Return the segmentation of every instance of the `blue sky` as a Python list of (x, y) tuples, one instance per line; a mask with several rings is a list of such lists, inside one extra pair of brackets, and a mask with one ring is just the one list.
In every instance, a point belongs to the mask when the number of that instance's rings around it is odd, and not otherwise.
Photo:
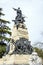
[(28, 18), (25, 18), (26, 22), (25, 22), (28, 29), (29, 37), (29, 38), (31, 41), (33, 43), (37, 41), (43, 41), (43, 36), (39, 33), (43, 32), (43, 0), (0, 0), (0, 7), (4, 8), (3, 9), (3, 11), (6, 15), (3, 17), (1, 18), (3, 18), (10, 21), (11, 22), (10, 27), (12, 28), (13, 27), (13, 23), (12, 20), (15, 19), (16, 13), (12, 8), (14, 8), (12, 7), (16, 8), (20, 7), (22, 11), (22, 13)]

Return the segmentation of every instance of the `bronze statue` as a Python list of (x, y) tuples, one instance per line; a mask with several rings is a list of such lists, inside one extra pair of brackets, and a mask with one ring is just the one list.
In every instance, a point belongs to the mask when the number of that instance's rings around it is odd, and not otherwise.
[(17, 16), (16, 16), (15, 20), (13, 20), (15, 23), (17, 27), (18, 30), (19, 24), (20, 23), (21, 23), (25, 22), (24, 18), (26, 18), (22, 16), (22, 12), (18, 6), (18, 9), (13, 8), (15, 12), (16, 11), (17, 12)]
[(18, 9), (13, 8), (16, 12), (17, 10), (17, 16), (21, 17), (22, 15), (22, 10), (21, 12), (20, 7), (18, 7)]
[(30, 44), (30, 40), (29, 42), (28, 39), (24, 38), (21, 38), (14, 43), (15, 44), (15, 48), (13, 52), (15, 54), (31, 54), (33, 52), (33, 48)]

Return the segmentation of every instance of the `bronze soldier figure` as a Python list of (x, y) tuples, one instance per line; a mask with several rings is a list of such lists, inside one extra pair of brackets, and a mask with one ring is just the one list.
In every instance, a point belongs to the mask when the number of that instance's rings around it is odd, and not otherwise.
[(21, 12), (20, 7), (18, 7), (18, 9), (13, 8), (15, 12), (16, 10), (17, 14), (17, 15), (15, 19), (16, 20), (13, 20), (15, 23), (18, 30), (19, 24), (19, 23), (23, 23), (25, 21), (24, 18), (26, 18), (22, 16), (22, 10)]

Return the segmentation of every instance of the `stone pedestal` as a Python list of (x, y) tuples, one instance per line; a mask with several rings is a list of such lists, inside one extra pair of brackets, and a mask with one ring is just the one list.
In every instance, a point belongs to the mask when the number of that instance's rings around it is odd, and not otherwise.
[[(14, 25), (13, 29), (12, 29), (12, 36), (11, 37), (14, 40), (14, 45), (12, 41), (10, 41), (10, 51), (9, 52), (8, 55), (6, 55), (6, 57), (4, 59), (5, 60), (5, 64), (17, 64), (20, 65), (20, 64), (29, 64), (29, 58), (30, 58), (30, 54), (23, 54), (23, 53), (22, 54), (14, 54), (16, 52), (17, 53), (17, 51), (14, 52), (15, 49), (15, 44), (18, 44), (19, 45), (18, 43), (20, 42), (20, 44), (22, 45), (22, 44), (25, 44), (27, 45), (30, 44), (30, 40), (29, 43), (26, 42), (28, 41), (29, 37), (28, 37), (28, 32), (26, 27), (25, 24), (22, 24), (20, 23), (20, 25), (18, 29), (16, 28), (16, 25)], [(25, 27), (22, 27), (22, 25)], [(23, 38), (23, 40), (21, 38)], [(24, 41), (24, 40), (26, 40)], [(17, 41), (18, 41), (18, 42)], [(16, 42), (17, 42), (17, 43)]]
[(22, 55), (16, 54), (8, 55), (4, 56), (1, 60), (0, 58), (0, 65), (42, 65), (42, 59), (38, 56), (36, 52), (33, 52), (31, 55), (27, 54), (29, 55), (21, 54)]
[[(12, 39), (14, 39), (15, 41), (21, 38), (24, 38), (29, 39), (28, 34), (27, 28), (26, 27), (24, 28), (21, 27), (22, 25), (21, 23), (20, 26), (17, 30), (16, 26), (15, 24), (12, 30), (12, 37), (11, 35)], [(24, 25), (26, 24), (22, 24)]]
[(10, 64), (15, 64), (19, 65), (22, 64), (20, 65), (25, 64), (29, 64), (29, 60), (31, 55), (23, 55), (25, 54), (21, 55), (17, 54), (15, 55), (14, 53), (13, 55), (9, 56), (11, 55), (7, 55), (4, 59), (3, 57), (4, 62), (2, 64), (4, 63), (9, 65)]
[[(12, 33), (11, 37), (14, 41), (15, 42), (20, 39), (21, 38), (29, 39), (28, 34), (27, 28), (26, 28), (25, 24), (23, 24), (20, 23), (18, 30), (15, 24), (12, 30)], [(13, 45), (13, 42), (10, 42), (10, 49), (9, 54), (10, 54), (14, 51), (15, 45), (14, 46), (15, 43)], [(23, 25), (24, 27), (21, 26)]]

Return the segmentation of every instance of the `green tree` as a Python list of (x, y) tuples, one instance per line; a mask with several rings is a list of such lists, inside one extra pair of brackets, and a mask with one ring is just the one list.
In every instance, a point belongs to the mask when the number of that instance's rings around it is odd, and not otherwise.
[[(6, 25), (10, 23), (9, 21), (7, 21), (1, 18), (1, 16), (4, 16), (5, 14), (2, 13), (2, 8), (0, 8), (0, 56), (1, 56), (2, 52), (5, 52), (5, 47), (6, 45), (3, 44), (3, 43), (5, 43), (5, 41), (8, 42), (10, 41), (10, 38), (7, 35), (11, 35), (10, 29), (11, 30), (10, 28)], [(2, 43), (3, 45), (1, 45)], [(2, 46), (4, 46), (2, 47)]]
[(6, 51), (6, 44), (0, 44), (0, 58), (2, 58), (2, 57)]
[(35, 49), (34, 47), (35, 51), (39, 54), (37, 55), (43, 59), (43, 50), (35, 47)]

